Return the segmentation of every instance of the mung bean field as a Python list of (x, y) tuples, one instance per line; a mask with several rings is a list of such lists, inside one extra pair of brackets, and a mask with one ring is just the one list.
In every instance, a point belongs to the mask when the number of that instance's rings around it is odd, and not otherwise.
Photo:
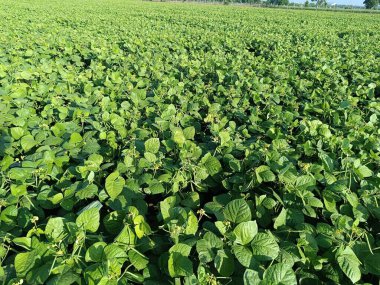
[(278, 9), (224, 5), (108, 0), (19, 0), (0, 0), (0, 284), (95, 285), (182, 285), (255, 285), (378, 284), (380, 275), (380, 14), (366, 13)]

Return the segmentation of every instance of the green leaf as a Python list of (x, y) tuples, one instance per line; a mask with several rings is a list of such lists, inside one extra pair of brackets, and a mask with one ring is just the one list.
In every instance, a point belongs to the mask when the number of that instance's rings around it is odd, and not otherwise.
[(52, 266), (52, 261), (50, 262), (48, 262), (36, 267), (32, 268), (28, 273), (26, 277), (27, 283), (30, 284), (47, 284), (44, 282), (48, 279), (49, 275), (49, 272)]
[(218, 133), (220, 134), (219, 135), (221, 142), (221, 146), (224, 146), (225, 145), (231, 140), (230, 135), (227, 131), (222, 131)]
[(135, 245), (136, 241), (136, 236), (132, 229), (130, 225), (125, 225), (123, 229), (115, 239), (115, 242), (130, 246), (131, 245)]
[(333, 172), (334, 170), (334, 162), (332, 158), (325, 153), (319, 153), (319, 158), (322, 160), (324, 168), (326, 171)]
[(252, 214), (251, 216), (251, 211), (247, 203), (244, 199), (237, 199), (228, 203), (224, 209), (223, 212), (224, 217), (228, 220), (232, 222), (237, 223), (245, 222), (251, 220)]
[(27, 194), (27, 185), (24, 184), (20, 185), (11, 184), (10, 188), (11, 190), (12, 195), (16, 197), (19, 197)]
[(175, 128), (172, 132), (172, 137), (174, 142), (181, 146), (185, 143), (186, 139), (186, 137), (184, 135), (183, 131), (179, 128)]
[(269, 284), (290, 285), (297, 285), (297, 281), (296, 276), (294, 272), (289, 265), (281, 263), (277, 263), (277, 264), (272, 265), (266, 270), (265, 271), (263, 275), (263, 280), (267, 282), (269, 282), (265, 284)]
[(32, 135), (27, 135), (21, 138), (21, 145), (22, 149), (26, 152), (33, 148), (37, 143)]
[(65, 222), (64, 218), (60, 217), (55, 217), (57, 218), (51, 218), (49, 219), (45, 228), (45, 234), (47, 238), (51, 241), (58, 242), (64, 238), (66, 233), (65, 228)]
[(160, 147), (160, 140), (157, 138), (151, 138), (146, 141), (145, 141), (144, 145), (145, 147), (145, 151), (149, 152), (154, 154), (158, 152)]
[(79, 143), (82, 142), (83, 138), (82, 137), (79, 133), (75, 132), (70, 135), (70, 138), (69, 142), (73, 144)]
[(106, 178), (105, 184), (105, 188), (107, 192), (112, 199), (115, 199), (122, 191), (125, 184), (125, 180), (124, 178), (120, 176), (118, 171), (116, 171), (112, 173)]
[(217, 270), (221, 276), (226, 277), (228, 277), (232, 275), (235, 269), (234, 259), (232, 255), (228, 251), (222, 250), (218, 250), (217, 254), (214, 260), (214, 265)]
[(191, 140), (193, 140), (195, 135), (195, 128), (192, 126), (188, 127), (183, 130), (183, 133), (186, 139)]
[(31, 246), (31, 238), (27, 237), (19, 237), (15, 238), (11, 241), (17, 245), (29, 250), (30, 250)]
[(99, 227), (100, 219), (99, 209), (95, 208), (91, 208), (82, 212), (76, 219), (76, 223), (79, 228), (83, 228), (87, 231), (95, 233)]
[(211, 247), (211, 246), (210, 242), (204, 239), (200, 239), (202, 240), (198, 240), (196, 244), (196, 249), (198, 253), (199, 259), (201, 263), (208, 263), (212, 261), (214, 259), (215, 255)]
[(244, 285), (259, 285), (261, 280), (257, 271), (250, 269), (246, 269), (244, 273), (243, 278)]
[(259, 264), (258, 263), (253, 257), (252, 251), (248, 248), (245, 246), (235, 244), (232, 247), (233, 252), (236, 258), (239, 262), (239, 263), (243, 265), (244, 267), (253, 269), (258, 268)]
[(104, 258), (104, 254), (105, 256), (104, 250), (107, 245), (105, 242), (97, 242), (93, 244), (87, 249), (85, 256), (85, 261), (88, 262), (101, 262)]
[(250, 221), (246, 222), (243, 222), (238, 224), (233, 231), (234, 234), (236, 238), (235, 242), (244, 245), (250, 243), (255, 235), (256, 235), (258, 231), (258, 227), (256, 221)]
[(363, 165), (359, 166), (359, 167), (355, 169), (355, 172), (359, 177), (361, 179), (369, 177), (371, 177), (373, 174), (372, 170), (371, 170), (366, 166)]
[(16, 140), (20, 139), (24, 134), (24, 129), (20, 127), (12, 127), (14, 128), (10, 128), (11, 134), (12, 137)]
[(151, 229), (148, 223), (147, 223), (142, 215), (137, 215), (133, 220), (135, 226), (134, 229), (137, 237), (141, 239), (143, 236), (148, 235), (151, 233)]
[(287, 212), (288, 211), (284, 208), (283, 207), (280, 213), (275, 220), (274, 225), (274, 229), (277, 229), (282, 226), (286, 225)]
[(375, 253), (373, 254), (368, 254), (364, 259), (364, 264), (366, 268), (369, 272), (378, 276), (380, 276), (380, 253)]
[(193, 272), (193, 265), (190, 259), (180, 253), (176, 252), (172, 252), (169, 257), (168, 263), (168, 267), (169, 273), (171, 277), (190, 276)]
[(125, 250), (122, 248), (114, 244), (108, 244), (104, 249), (104, 254), (105, 260), (111, 261), (115, 261), (120, 264), (123, 264), (128, 258), (128, 256)]
[(16, 272), (18, 277), (23, 277), (32, 269), (35, 264), (36, 261), (39, 256), (33, 251), (29, 252), (21, 253), (19, 253), (16, 255), (14, 263)]
[(257, 167), (255, 171), (256, 172), (256, 176), (259, 183), (266, 182), (270, 182), (275, 181), (276, 177), (272, 171), (271, 172), (270, 167), (263, 165), (258, 167)]
[(278, 256), (279, 252), (279, 247), (277, 243), (274, 239), (273, 236), (267, 233), (258, 233), (253, 239), (251, 243), (252, 248), (252, 252), (255, 259), (259, 261), (269, 261), (274, 259)]
[(185, 234), (190, 235), (195, 235), (198, 230), (198, 220), (194, 213), (190, 210), (188, 213), (187, 221), (186, 223)]
[(169, 253), (175, 253), (173, 252), (179, 253), (184, 256), (189, 256), (189, 255), (191, 251), (191, 246), (188, 245), (183, 243), (179, 243), (174, 245), (169, 249)]
[(145, 269), (149, 262), (148, 258), (139, 252), (133, 249), (128, 252), (128, 256), (131, 263), (137, 270), (140, 270)]
[(343, 251), (337, 253), (337, 261), (340, 267), (346, 276), (354, 283), (358, 282), (361, 278), (361, 272), (359, 267), (361, 263), (360, 262), (353, 251), (350, 247), (346, 247)]
[(171, 277), (188, 276), (190, 276), (193, 272), (193, 265), (189, 258), (188, 259), (189, 254), (190, 256), (191, 246), (188, 245), (183, 243), (179, 243), (177, 244), (172, 246), (169, 250), (169, 255), (170, 253), (168, 264), (169, 273)]
[(160, 194), (165, 192), (165, 189), (161, 182), (156, 182), (154, 183), (153, 183), (149, 185), (149, 189), (152, 195), (153, 194)]
[(310, 188), (311, 187), (315, 186), (316, 182), (314, 178), (310, 176), (306, 175), (302, 175), (304, 176), (297, 177), (296, 182), (295, 180), (295, 185), (297, 189), (302, 190), (306, 190)]
[(208, 174), (211, 176), (213, 176), (221, 172), (222, 171), (222, 167), (218, 159), (217, 158), (210, 155), (209, 154), (204, 162), (204, 165)]

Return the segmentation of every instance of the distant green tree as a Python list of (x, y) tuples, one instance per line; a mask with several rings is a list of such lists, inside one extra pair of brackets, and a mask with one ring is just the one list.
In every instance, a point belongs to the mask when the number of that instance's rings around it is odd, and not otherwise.
[(372, 9), (379, 5), (379, 0), (364, 0), (363, 4), (365, 5), (366, 9)]
[(289, 4), (289, 0), (268, 0), (269, 3), (273, 5), (287, 5)]
[(304, 5), (305, 7), (309, 7), (309, 2), (310, 1), (306, 0)]

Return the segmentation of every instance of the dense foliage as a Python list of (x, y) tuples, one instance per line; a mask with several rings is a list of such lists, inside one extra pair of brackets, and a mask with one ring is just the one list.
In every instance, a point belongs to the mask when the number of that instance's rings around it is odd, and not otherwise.
[(372, 9), (379, 5), (379, 0), (364, 0), (363, 4), (364, 4), (367, 9)]
[(378, 15), (260, 9), (184, 4), (145, 3), (114, 0), (74, 1), (1, 1), (0, 17), (0, 284), (246, 284), (327, 284), (376, 283), (380, 275), (380, 100), (380, 19)]

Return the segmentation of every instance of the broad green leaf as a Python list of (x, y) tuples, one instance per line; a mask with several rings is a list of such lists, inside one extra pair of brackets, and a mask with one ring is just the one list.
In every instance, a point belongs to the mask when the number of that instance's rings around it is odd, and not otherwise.
[(240, 264), (242, 264), (244, 267), (253, 269), (258, 268), (259, 264), (254, 258), (251, 250), (247, 246), (239, 245), (236, 244), (232, 246), (232, 249), (233, 253)]
[(246, 269), (243, 276), (244, 285), (259, 285), (261, 280), (258, 272), (254, 270), (250, 269)]
[(118, 171), (116, 171), (112, 173), (106, 178), (105, 184), (105, 188), (107, 192), (112, 199), (115, 199), (122, 191), (125, 184), (125, 181), (123, 177), (121, 177)]
[(140, 270), (145, 269), (149, 262), (148, 258), (139, 252), (135, 250), (131, 249), (133, 250), (129, 250), (128, 255), (129, 259), (131, 263), (137, 270)]
[(232, 275), (235, 269), (234, 259), (232, 255), (228, 251), (222, 250), (218, 250), (217, 254), (214, 260), (214, 265), (217, 270), (221, 276), (227, 277)]
[(288, 211), (284, 208), (283, 207), (280, 213), (275, 220), (273, 228), (276, 229), (282, 226), (286, 225), (287, 212)]
[(369, 177), (371, 177), (373, 174), (372, 170), (370, 170), (367, 166), (363, 165), (361, 165), (361, 166), (355, 169), (355, 172), (359, 177), (361, 179)]
[(295, 180), (295, 184), (297, 188), (297, 189), (302, 190), (306, 190), (311, 187), (315, 186), (315, 180), (313, 177), (306, 175), (302, 175), (304, 176), (297, 177), (296, 182)]
[(236, 238), (235, 242), (239, 244), (245, 245), (251, 242), (253, 238), (257, 233), (258, 231), (258, 227), (256, 221), (249, 221), (247, 222), (243, 222), (238, 224), (233, 231), (234, 234)]
[(183, 243), (179, 243), (173, 246), (169, 249), (169, 253), (175, 253), (173, 252), (179, 253), (184, 256), (189, 256), (191, 250), (191, 246), (188, 245)]
[(340, 267), (346, 276), (354, 283), (358, 282), (361, 278), (361, 272), (359, 267), (361, 264), (359, 260), (351, 248), (347, 246), (345, 249), (337, 254), (337, 261)]
[(95, 233), (99, 227), (100, 219), (99, 209), (95, 208), (91, 208), (82, 212), (76, 219), (76, 223), (79, 228), (83, 228), (87, 231)]
[(154, 154), (158, 152), (160, 147), (160, 140), (157, 138), (151, 138), (144, 142), (145, 147), (145, 151), (149, 152)]
[(198, 229), (198, 219), (192, 211), (190, 210), (188, 213), (186, 224), (185, 233), (189, 235), (194, 235), (197, 233)]
[(183, 130), (183, 133), (186, 139), (191, 140), (193, 140), (195, 135), (195, 128), (192, 126), (188, 127)]
[(122, 248), (114, 244), (108, 244), (104, 249), (104, 256), (106, 260), (111, 261), (115, 261), (120, 264), (123, 264), (128, 258), (127, 252)]
[(13, 243), (26, 249), (30, 250), (31, 246), (31, 238), (27, 237), (17, 237), (12, 240)]
[(12, 127), (14, 128), (10, 128), (11, 133), (12, 137), (16, 140), (20, 139), (24, 134), (24, 129), (20, 127)]
[(16, 197), (20, 197), (20, 196), (28, 194), (27, 193), (27, 185), (23, 184), (21, 185), (11, 184), (10, 188), (11, 190), (12, 195)]
[(221, 172), (222, 171), (222, 167), (218, 159), (217, 158), (210, 155), (209, 155), (205, 161), (204, 160), (204, 165), (208, 174), (212, 176), (213, 176)]
[(79, 143), (82, 142), (83, 138), (82, 137), (79, 133), (75, 132), (70, 135), (70, 138), (69, 142), (73, 144)]
[(367, 255), (364, 260), (364, 264), (366, 268), (369, 272), (378, 276), (380, 276), (380, 253), (376, 253), (372, 254), (371, 253)]
[(32, 269), (35, 264), (35, 263), (39, 256), (38, 256), (36, 252), (32, 251), (29, 252), (19, 253), (16, 255), (14, 263), (16, 272), (18, 277), (23, 277)]
[(33, 269), (29, 271), (26, 277), (26, 282), (27, 280), (28, 284), (47, 284), (45, 283), (49, 276), (49, 272), (53, 264), (52, 265), (52, 261), (50, 261), (39, 266), (32, 268)]
[(57, 218), (50, 218), (47, 223), (45, 229), (45, 234), (48, 239), (55, 242), (59, 242), (59, 241), (64, 239), (67, 233), (66, 234), (65, 226), (65, 222), (64, 218), (60, 217), (55, 217)]
[(21, 146), (23, 150), (27, 152), (28, 151), (34, 147), (37, 143), (32, 135), (28, 134), (30, 135), (23, 136), (21, 139)]
[(150, 234), (151, 233), (151, 229), (148, 223), (147, 223), (142, 215), (138, 215), (133, 219), (134, 225), (135, 226), (134, 229), (137, 237), (141, 239), (142, 237)]
[(272, 171), (271, 172), (270, 167), (263, 165), (258, 167), (257, 167), (255, 171), (256, 172), (256, 176), (259, 183), (264, 182), (270, 182), (275, 181), (276, 177)]
[(292, 285), (297, 285), (297, 281), (295, 273), (289, 265), (281, 263), (277, 263), (272, 265), (268, 268), (265, 271), (263, 275), (263, 280), (266, 281), (266, 284), (271, 284)]
[(89, 247), (86, 252), (85, 257), (86, 262), (101, 262), (104, 258), (104, 254), (105, 256), (104, 250), (107, 245), (105, 242), (96, 242)]
[(224, 217), (228, 220), (232, 222), (237, 223), (245, 222), (251, 220), (251, 215), (252, 217), (251, 211), (247, 203), (244, 199), (237, 199), (228, 203), (224, 209), (223, 212)]
[(135, 245), (136, 241), (136, 236), (132, 229), (131, 229), (130, 225), (125, 225), (123, 229), (115, 239), (115, 243), (116, 242), (126, 245)]
[(174, 142), (181, 146), (185, 143), (186, 139), (186, 137), (184, 135), (183, 131), (179, 128), (175, 128), (173, 131), (172, 135), (173, 139)]
[(204, 239), (201, 239), (197, 241), (196, 245), (196, 249), (201, 263), (208, 263), (212, 261), (214, 259), (215, 255), (214, 251), (212, 249), (210, 242)]
[(219, 135), (221, 142), (221, 146), (224, 146), (225, 145), (231, 140), (230, 135), (227, 131), (223, 131), (219, 133)]
[(254, 236), (254, 237), (251, 243), (252, 248), (252, 252), (255, 259), (259, 261), (267, 261), (275, 259), (278, 256), (279, 252), (279, 247), (277, 243), (274, 239), (273, 236), (267, 233), (259, 233)]
[(169, 257), (168, 264), (168, 270), (171, 277), (190, 276), (193, 272), (193, 265), (190, 259), (180, 253), (176, 252), (172, 252)]

